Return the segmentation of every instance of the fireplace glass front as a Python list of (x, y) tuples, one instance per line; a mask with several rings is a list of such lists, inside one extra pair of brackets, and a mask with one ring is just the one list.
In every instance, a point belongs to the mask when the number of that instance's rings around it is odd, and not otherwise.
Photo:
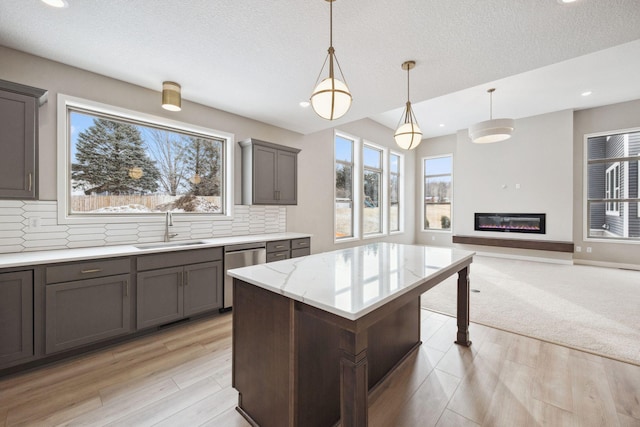
[(510, 232), (546, 234), (546, 214), (510, 213), (475, 213), (475, 224), (474, 229), (478, 231), (487, 231)]

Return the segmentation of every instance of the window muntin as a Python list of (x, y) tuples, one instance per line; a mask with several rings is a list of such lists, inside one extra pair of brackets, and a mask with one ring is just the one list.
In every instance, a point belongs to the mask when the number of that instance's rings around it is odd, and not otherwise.
[(363, 145), (363, 198), (362, 202), (363, 214), (363, 231), (364, 235), (379, 234), (383, 232), (382, 186), (383, 172), (382, 166), (383, 158), (383, 150), (367, 145)]
[(423, 195), (424, 204), (423, 215), (424, 221), (423, 226), (423, 230), (427, 231), (436, 230), (447, 231), (451, 231), (452, 199), (452, 155), (427, 158), (423, 159), (423, 172), (424, 176)]
[(640, 157), (637, 153), (640, 149), (640, 129), (634, 129), (626, 131), (588, 135), (585, 138), (585, 193), (586, 197), (585, 208), (585, 238), (592, 238), (628, 241), (640, 241), (640, 219), (639, 215), (640, 203), (638, 171), (640, 164)]
[(131, 222), (142, 219), (163, 218), (163, 213), (169, 211), (190, 216), (191, 221), (230, 217), (232, 204), (231, 175), (232, 161), (230, 149), (233, 141), (232, 135), (175, 121), (63, 95), (58, 96), (59, 117), (58, 174), (58, 218), (61, 223)]
[(389, 180), (389, 202), (390, 206), (389, 215), (389, 228), (390, 232), (396, 232), (400, 231), (400, 163), (401, 159), (398, 154), (390, 153)]
[(354, 225), (354, 172), (355, 166), (354, 149), (355, 141), (336, 134), (335, 139), (335, 239), (353, 238), (355, 234)]

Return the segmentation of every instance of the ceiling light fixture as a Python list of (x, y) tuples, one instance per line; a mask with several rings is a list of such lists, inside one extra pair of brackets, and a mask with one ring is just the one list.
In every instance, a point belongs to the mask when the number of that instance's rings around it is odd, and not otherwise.
[(65, 8), (69, 6), (68, 2), (65, 0), (40, 0), (44, 3), (50, 6), (58, 8)]
[[(330, 45), (328, 49), (328, 54), (319, 73), (315, 88), (310, 98), (311, 105), (316, 113), (321, 117), (328, 120), (332, 120), (340, 118), (349, 110), (352, 101), (352, 97), (347, 86), (340, 66), (336, 56), (332, 41), (332, 5), (335, 0), (326, 0), (330, 5)], [(329, 63), (329, 76), (323, 80), (318, 84), (328, 59)], [(334, 59), (337, 66), (342, 80), (336, 79), (334, 75)]]
[(177, 83), (168, 81), (163, 82), (162, 99), (162, 107), (167, 110), (172, 111), (181, 111), (181, 86)]
[(470, 137), (474, 143), (490, 143), (502, 141), (510, 138), (515, 126), (515, 120), (506, 118), (493, 119), (492, 112), (492, 97), (495, 87), (487, 90), (490, 95), (490, 120), (481, 122), (474, 125), (470, 126), (468, 132)]
[(394, 137), (397, 144), (403, 149), (411, 150), (417, 147), (420, 143), (422, 139), (422, 133), (419, 127), (411, 105), (409, 94), (410, 85), (409, 76), (409, 70), (413, 69), (416, 65), (415, 61), (405, 61), (401, 66), (402, 69), (407, 71), (407, 100), (404, 112), (399, 121)]
[(586, 91), (582, 93), (581, 96), (586, 97), (591, 95), (592, 93), (592, 91)]

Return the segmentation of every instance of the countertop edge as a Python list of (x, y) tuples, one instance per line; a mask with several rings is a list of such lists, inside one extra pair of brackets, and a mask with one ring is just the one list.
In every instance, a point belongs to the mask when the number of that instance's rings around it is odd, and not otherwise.
[[(38, 265), (87, 260), (99, 258), (111, 258), (142, 255), (200, 249), (247, 243), (262, 242), (312, 237), (313, 234), (292, 232), (255, 235), (229, 236), (186, 240), (182, 242), (202, 241), (202, 244), (178, 246), (169, 246), (157, 248), (139, 248), (135, 246), (159, 244), (163, 242), (149, 242), (121, 245), (63, 249), (36, 251), (19, 252), (0, 254), (0, 269), (22, 267), (32, 268)], [(171, 243), (179, 243), (183, 241), (176, 240)]]

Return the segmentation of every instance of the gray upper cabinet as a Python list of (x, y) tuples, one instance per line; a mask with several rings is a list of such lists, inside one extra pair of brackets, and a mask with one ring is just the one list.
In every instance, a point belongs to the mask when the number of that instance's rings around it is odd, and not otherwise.
[(34, 352), (33, 342), (34, 338), (33, 317), (33, 271), (22, 271), (0, 274), (0, 368), (13, 362), (33, 356)]
[(301, 150), (254, 139), (248, 139), (239, 143), (242, 148), (242, 204), (283, 205), (297, 205), (297, 155)]
[(46, 91), (28, 86), (0, 80), (0, 147), (2, 147), (2, 156), (0, 156), (0, 198), (17, 199), (36, 199), (38, 195), (37, 165), (38, 159), (38, 107), (46, 101)]

